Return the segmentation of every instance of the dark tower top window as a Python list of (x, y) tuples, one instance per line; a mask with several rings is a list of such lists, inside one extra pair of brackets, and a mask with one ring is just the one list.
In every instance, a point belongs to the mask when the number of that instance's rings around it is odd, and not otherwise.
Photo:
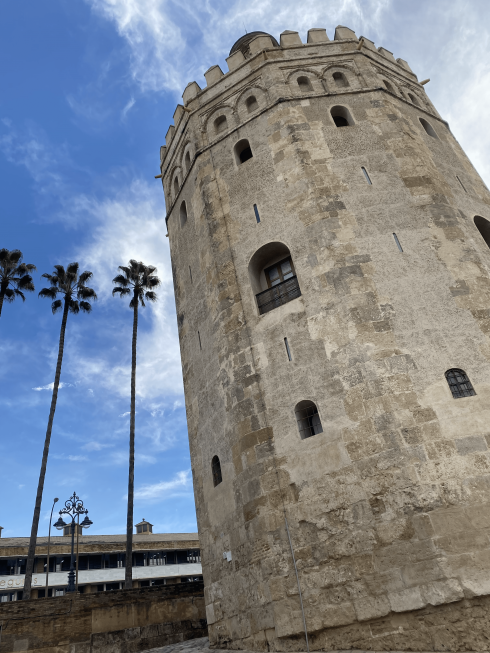
[(221, 483), (222, 481), (222, 476), (220, 462), (218, 456), (214, 456), (212, 460), (212, 470), (213, 482), (215, 487)]
[(322, 433), (323, 429), (317, 407), (313, 402), (307, 400), (298, 403), (295, 409), (295, 412), (301, 439), (305, 439), (317, 434)]
[(237, 164), (241, 164), (254, 157), (250, 145), (249, 140), (244, 139), (240, 141), (235, 145), (235, 156)]
[(464, 371), (460, 369), (451, 369), (446, 372), (445, 376), (452, 393), (453, 398), (462, 398), (477, 395), (468, 377)]
[(346, 79), (344, 74), (340, 72), (334, 72), (332, 76), (336, 86), (341, 87), (347, 87), (348, 85), (347, 79)]
[(334, 106), (331, 110), (331, 115), (334, 122), (337, 127), (341, 127), (350, 126), (354, 124), (354, 122), (347, 108), (342, 106)]
[(475, 226), (476, 226), (487, 245), (490, 249), (490, 222), (486, 219), (480, 216), (475, 216), (474, 219)]

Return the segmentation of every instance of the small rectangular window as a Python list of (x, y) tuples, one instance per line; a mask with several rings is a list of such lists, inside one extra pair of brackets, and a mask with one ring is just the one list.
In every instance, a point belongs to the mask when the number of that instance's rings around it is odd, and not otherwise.
[(292, 361), (292, 358), (289, 346), (287, 337), (285, 337), (284, 340), (285, 346), (289, 361)]
[(467, 191), (460, 178), (456, 174), (456, 177), (458, 180), (465, 193), (467, 193)]
[(192, 285), (193, 281), (191, 267), (190, 265), (189, 267), (190, 279)]
[(393, 236), (398, 248), (400, 252), (403, 252), (403, 249), (397, 236), (396, 233), (393, 233)]
[(200, 350), (202, 350), (202, 345), (200, 336), (200, 332), (198, 330), (198, 335)]
[(369, 185), (372, 185), (372, 183), (369, 175), (365, 167), (361, 167), (361, 171), (362, 170), (366, 180)]
[(253, 206), (256, 219), (257, 223), (260, 223), (260, 217), (257, 206), (255, 203)]

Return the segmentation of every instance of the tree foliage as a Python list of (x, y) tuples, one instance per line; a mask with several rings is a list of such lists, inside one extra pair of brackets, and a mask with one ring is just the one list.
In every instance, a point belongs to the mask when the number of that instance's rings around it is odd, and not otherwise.
[(25, 297), (24, 292), (31, 292), (35, 290), (31, 272), (36, 270), (36, 266), (32, 264), (27, 264), (23, 262), (23, 253), (19, 250), (10, 250), (3, 248), (0, 251), (0, 314), (4, 300), (10, 303), (18, 296), (25, 302)]
[(155, 276), (157, 269), (153, 266), (147, 266), (140, 262), (130, 259), (128, 266), (119, 266), (118, 269), (123, 273), (118, 275), (112, 280), (116, 286), (112, 292), (113, 296), (117, 294), (124, 296), (128, 295), (133, 292), (129, 305), (131, 309), (138, 305), (145, 306), (145, 300), (152, 302), (157, 301), (157, 296), (154, 291), (161, 283), (159, 278)]
[(55, 270), (53, 274), (44, 273), (42, 277), (48, 279), (50, 286), (42, 289), (39, 293), (39, 297), (44, 297), (52, 300), (51, 306), (53, 314), (63, 309), (63, 301), (58, 299), (58, 295), (62, 295), (69, 312), (76, 314), (81, 310), (87, 313), (91, 313), (92, 307), (88, 300), (96, 300), (97, 296), (94, 290), (86, 285), (93, 275), (91, 271), (85, 271), (79, 274), (79, 264), (76, 262), (69, 264), (65, 270), (62, 265), (54, 265)]

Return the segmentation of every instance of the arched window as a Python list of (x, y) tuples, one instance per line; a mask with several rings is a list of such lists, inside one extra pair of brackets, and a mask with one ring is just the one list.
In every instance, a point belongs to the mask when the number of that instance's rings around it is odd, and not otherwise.
[(445, 373), (446, 379), (451, 390), (453, 398), (462, 398), (477, 395), (468, 377), (464, 371), (460, 369), (450, 369)]
[(345, 87), (349, 86), (349, 85), (346, 78), (344, 74), (340, 72), (334, 72), (332, 76), (336, 86), (341, 87)]
[(393, 85), (389, 82), (385, 80), (383, 80), (383, 82), (387, 90), (392, 93), (396, 93), (395, 92)]
[(313, 90), (312, 87), (310, 80), (305, 76), (301, 76), (297, 78), (297, 83), (301, 92), (305, 93), (309, 92)]
[(250, 96), (246, 101), (246, 106), (249, 113), (251, 113), (259, 108), (255, 96)]
[(235, 157), (237, 165), (241, 164), (254, 157), (250, 145), (249, 141), (247, 139), (243, 139), (236, 144), (234, 149), (235, 153)]
[(490, 222), (486, 219), (480, 216), (474, 216), (474, 222), (482, 237), (485, 241), (488, 247), (490, 248)]
[(174, 194), (176, 198), (179, 192), (179, 182), (177, 174), (174, 179)]
[(331, 108), (331, 115), (336, 126), (338, 127), (342, 127), (354, 125), (354, 122), (349, 111), (345, 107), (341, 106), (336, 106)]
[(188, 172), (191, 166), (191, 160), (189, 151), (187, 151), (185, 156), (184, 163), (186, 172)]
[(323, 429), (317, 407), (312, 401), (305, 400), (298, 403), (295, 408), (295, 414), (301, 439), (305, 439), (312, 436), (323, 432)]
[(432, 126), (431, 126), (429, 122), (422, 118), (419, 118), (419, 120), (427, 134), (434, 138), (438, 138), (436, 133)]
[(408, 92), (408, 96), (413, 104), (417, 106), (420, 106), (420, 104), (416, 97), (413, 94), (409, 93)]
[(217, 455), (215, 455), (212, 460), (211, 466), (212, 468), (212, 473), (214, 488), (222, 482), (222, 477), (220, 461)]
[(256, 298), (258, 310), (260, 315), (267, 313), (301, 296), (301, 292), (290, 252), (287, 246), (279, 242), (271, 242), (261, 247), (252, 257), (249, 263), (249, 275), (253, 291)]
[(216, 133), (224, 132), (227, 128), (227, 120), (226, 116), (222, 115), (224, 116), (219, 116), (214, 122), (214, 128)]
[(181, 226), (184, 226), (187, 221), (188, 216), (187, 213), (186, 203), (184, 200), (181, 204), (180, 209), (180, 220)]

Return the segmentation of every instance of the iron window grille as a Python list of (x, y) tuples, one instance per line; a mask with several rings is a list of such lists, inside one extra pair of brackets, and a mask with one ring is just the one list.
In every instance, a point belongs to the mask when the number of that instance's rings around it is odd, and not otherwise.
[(316, 405), (312, 402), (308, 402), (307, 404), (303, 403), (301, 404), (302, 408), (297, 408), (295, 412), (301, 439), (305, 439), (323, 432), (323, 430), (319, 414)]
[(451, 390), (453, 398), (461, 398), (477, 395), (466, 373), (460, 369), (451, 369), (446, 372), (446, 379)]

